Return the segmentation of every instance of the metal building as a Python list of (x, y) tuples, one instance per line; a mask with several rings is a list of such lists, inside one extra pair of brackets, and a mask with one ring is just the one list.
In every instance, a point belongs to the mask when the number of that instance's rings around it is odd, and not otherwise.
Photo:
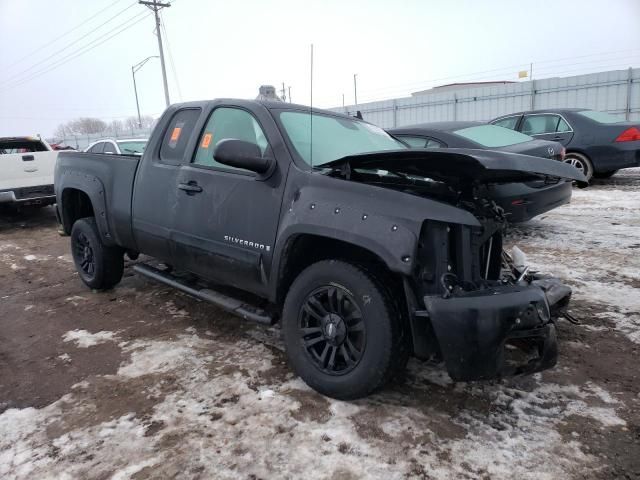
[(448, 88), (443, 91), (437, 88), (417, 93), (409, 97), (334, 108), (330, 110), (355, 115), (357, 110), (361, 111), (364, 119), (385, 128), (437, 121), (464, 120), (486, 121), (501, 115), (525, 110), (551, 108), (572, 107), (593, 109), (622, 115), (629, 120), (640, 120), (640, 68), (630, 68), (626, 70), (609, 71), (569, 77), (544, 79), (513, 83), (495, 82), (487, 86), (461, 86), (462, 88)]

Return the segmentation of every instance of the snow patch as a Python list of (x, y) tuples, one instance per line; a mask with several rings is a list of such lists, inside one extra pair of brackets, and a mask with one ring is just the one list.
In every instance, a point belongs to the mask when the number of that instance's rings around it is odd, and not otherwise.
[(76, 330), (78, 329), (66, 332), (63, 336), (63, 340), (66, 342), (75, 342), (78, 348), (86, 348), (109, 341), (115, 341), (117, 332), (103, 331), (95, 333), (91, 333), (86, 330)]

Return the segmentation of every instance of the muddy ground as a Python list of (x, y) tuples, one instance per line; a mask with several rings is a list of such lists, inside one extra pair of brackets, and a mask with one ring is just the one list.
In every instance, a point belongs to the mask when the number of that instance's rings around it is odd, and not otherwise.
[(367, 399), (354, 402), (333, 401), (315, 393), (289, 372), (277, 329), (244, 323), (214, 307), (135, 276), (128, 267), (121, 285), (105, 294), (89, 291), (79, 280), (69, 256), (68, 238), (58, 237), (52, 208), (0, 216), (0, 478), (115, 478), (263, 478), (416, 478), (427, 479), (476, 478), (491, 479), (640, 478), (640, 169), (626, 171), (585, 190), (575, 190), (572, 204), (511, 230), (508, 239), (526, 251), (535, 267), (561, 276), (575, 288), (572, 313), (582, 324), (559, 323), (560, 359), (557, 367), (541, 374), (497, 382), (452, 383), (442, 366), (411, 361), (406, 377)]

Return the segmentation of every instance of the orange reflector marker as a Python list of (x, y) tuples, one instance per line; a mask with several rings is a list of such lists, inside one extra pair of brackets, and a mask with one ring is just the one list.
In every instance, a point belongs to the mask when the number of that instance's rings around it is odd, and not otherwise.
[(180, 136), (181, 132), (181, 128), (179, 127), (175, 127), (172, 132), (170, 140), (173, 142), (177, 142)]
[(201, 148), (203, 148), (207, 149), (211, 143), (212, 135), (211, 133), (206, 133), (203, 137), (201, 144)]

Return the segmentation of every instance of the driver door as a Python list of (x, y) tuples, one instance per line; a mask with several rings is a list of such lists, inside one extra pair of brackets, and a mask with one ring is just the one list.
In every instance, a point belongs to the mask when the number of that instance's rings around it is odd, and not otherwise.
[(253, 172), (220, 164), (215, 160), (213, 153), (216, 145), (222, 140), (232, 138), (257, 144), (263, 156), (273, 156), (269, 141), (257, 119), (248, 111), (237, 107), (220, 105), (212, 111), (200, 136), (191, 163), (182, 166), (177, 177), (177, 205), (172, 234), (172, 242), (177, 265), (210, 280), (259, 293), (265, 292), (267, 275), (271, 262), (282, 200), (284, 183), (277, 169), (267, 180)]

